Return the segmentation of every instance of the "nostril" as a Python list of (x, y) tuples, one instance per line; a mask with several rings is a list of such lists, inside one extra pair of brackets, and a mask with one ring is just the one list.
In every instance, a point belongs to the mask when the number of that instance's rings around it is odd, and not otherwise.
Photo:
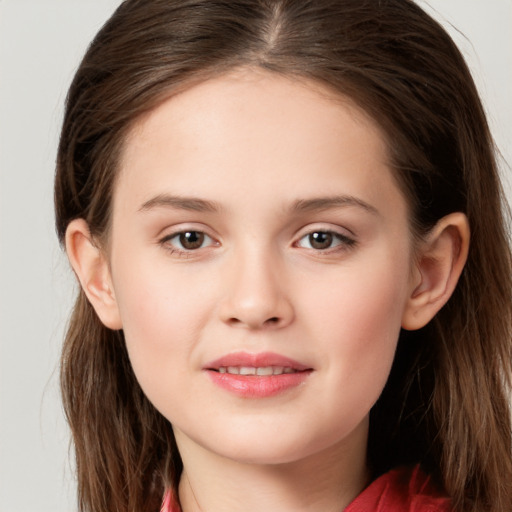
[[(273, 317), (269, 318), (262, 323), (266, 324), (274, 324), (279, 322), (279, 318), (277, 317)], [(236, 324), (242, 323), (242, 320), (238, 319), (240, 318), (233, 317), (228, 319), (229, 323)]]

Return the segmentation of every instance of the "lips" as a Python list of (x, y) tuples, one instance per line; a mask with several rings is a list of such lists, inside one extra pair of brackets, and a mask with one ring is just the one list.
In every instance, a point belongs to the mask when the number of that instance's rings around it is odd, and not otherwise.
[(267, 353), (251, 354), (242, 352), (227, 355), (209, 363), (203, 368), (214, 384), (231, 393), (247, 398), (261, 398), (273, 396), (282, 393), (303, 383), (311, 373), (313, 369), (292, 359), (273, 353)]

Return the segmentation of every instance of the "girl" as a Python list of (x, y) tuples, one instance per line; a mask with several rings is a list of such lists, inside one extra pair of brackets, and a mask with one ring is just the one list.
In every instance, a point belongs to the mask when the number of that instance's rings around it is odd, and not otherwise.
[(298, 511), (416, 511), (503, 512), (512, 510), (512, 469), (509, 395), (511, 380), (511, 262), (492, 142), (477, 92), (462, 57), (444, 30), (410, 0), (125, 0), (93, 41), (70, 88), (58, 157), (56, 183), (57, 229), (81, 285), (65, 343), (62, 362), (62, 384), (65, 408), (74, 438), (81, 510), (103, 512), (261, 510)]

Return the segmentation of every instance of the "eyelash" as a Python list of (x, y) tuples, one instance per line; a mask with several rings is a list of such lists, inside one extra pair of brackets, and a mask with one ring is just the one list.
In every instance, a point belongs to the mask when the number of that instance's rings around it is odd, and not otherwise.
[[(357, 245), (357, 241), (354, 239), (338, 232), (332, 230), (320, 229), (316, 229), (303, 234), (294, 244), (295, 247), (300, 247), (314, 252), (320, 254), (329, 254), (340, 251), (345, 251), (354, 247)], [(167, 235), (159, 240), (159, 244), (163, 246), (171, 254), (187, 257), (192, 255), (195, 251), (209, 247), (214, 246), (219, 244), (215, 240), (203, 231), (197, 230), (182, 230)], [(182, 236), (193, 235), (199, 236), (198, 247), (186, 249), (183, 245)], [(311, 238), (317, 235), (327, 236), (330, 243), (328, 247), (324, 248), (313, 247)], [(176, 238), (182, 246), (181, 248), (175, 246), (170, 242)], [(308, 239), (309, 247), (304, 247), (300, 242), (305, 239)], [(203, 246), (204, 241), (210, 240), (207, 246)], [(332, 242), (338, 242), (333, 247)]]

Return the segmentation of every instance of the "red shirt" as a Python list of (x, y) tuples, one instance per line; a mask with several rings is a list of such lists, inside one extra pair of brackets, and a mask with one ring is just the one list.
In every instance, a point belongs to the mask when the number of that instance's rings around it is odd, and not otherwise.
[(390, 471), (374, 481), (350, 504), (345, 508), (344, 512), (452, 512), (450, 499), (435, 486), (430, 477), (421, 470), (418, 465), (412, 468), (403, 467)]
[[(345, 508), (343, 512), (453, 512), (449, 500), (434, 484), (429, 476), (422, 472), (418, 465), (412, 468), (404, 467), (393, 470), (381, 476), (373, 482)], [(179, 507), (173, 504), (169, 492), (165, 497), (161, 512), (180, 512)]]

